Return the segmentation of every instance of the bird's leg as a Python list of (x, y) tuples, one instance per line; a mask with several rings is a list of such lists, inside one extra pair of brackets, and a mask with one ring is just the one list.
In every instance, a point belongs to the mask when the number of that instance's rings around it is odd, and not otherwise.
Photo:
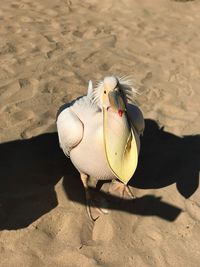
[(123, 199), (134, 199), (135, 197), (133, 193), (132, 193), (130, 188), (129, 186), (122, 183), (121, 182), (114, 179), (113, 179), (109, 187), (109, 192), (111, 195), (119, 197)]
[[(90, 219), (94, 221), (98, 219), (99, 216), (103, 213), (107, 213), (107, 210), (103, 209), (105, 208), (96, 207), (98, 203), (95, 203), (94, 193), (96, 192), (91, 192), (90, 188), (89, 188), (88, 184), (91, 179), (92, 178), (87, 175), (82, 173), (81, 172), (80, 176), (85, 189), (86, 202), (86, 206), (87, 212), (89, 216)], [(101, 202), (100, 204), (102, 204)]]

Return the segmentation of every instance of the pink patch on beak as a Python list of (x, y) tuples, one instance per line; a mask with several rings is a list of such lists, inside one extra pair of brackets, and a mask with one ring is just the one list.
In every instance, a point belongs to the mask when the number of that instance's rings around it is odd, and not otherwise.
[(121, 118), (123, 114), (123, 110), (119, 109), (118, 112), (118, 113)]

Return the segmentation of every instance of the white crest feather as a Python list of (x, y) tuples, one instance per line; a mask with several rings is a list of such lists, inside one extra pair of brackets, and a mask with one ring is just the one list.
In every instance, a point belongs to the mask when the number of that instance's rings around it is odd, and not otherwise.
[(91, 79), (88, 84), (88, 90), (87, 95), (89, 95), (87, 96), (92, 95), (93, 89), (93, 85)]
[(101, 81), (97, 83), (92, 93), (92, 103), (95, 104), (100, 107), (101, 106), (101, 102), (100, 99), (102, 90), (103, 82), (104, 81)]
[[(136, 84), (130, 76), (122, 76), (118, 77), (116, 76), (117, 80), (118, 78), (120, 88), (126, 100), (130, 103), (134, 103), (136, 98), (137, 94), (139, 94), (138, 88), (137, 88)], [(100, 108), (101, 104), (101, 99), (100, 99), (102, 92), (103, 88), (103, 81), (99, 81), (96, 86), (93, 90), (91, 95), (92, 103), (98, 105)]]
[(139, 93), (138, 87), (133, 79), (129, 76), (120, 76), (122, 77), (118, 77), (119, 83), (121, 85), (120, 88), (124, 94), (126, 99), (127, 99), (128, 102), (133, 103), (134, 103), (136, 98)]

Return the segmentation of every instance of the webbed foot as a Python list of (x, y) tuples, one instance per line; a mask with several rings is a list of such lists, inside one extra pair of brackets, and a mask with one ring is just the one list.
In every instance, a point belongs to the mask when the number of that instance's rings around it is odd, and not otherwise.
[(109, 193), (112, 195), (122, 199), (135, 199), (135, 197), (131, 190), (129, 186), (124, 184), (121, 182), (116, 180), (112, 180), (112, 181), (109, 187)]
[(106, 200), (100, 197), (99, 194), (90, 188), (89, 188), (88, 184), (92, 178), (87, 175), (81, 173), (81, 179), (83, 183), (85, 189), (86, 203), (86, 207), (89, 218), (93, 221), (95, 221), (103, 214), (107, 214), (108, 212), (108, 210), (106, 208)]
[(86, 207), (88, 215), (91, 220), (95, 221), (103, 214), (108, 214), (108, 210), (106, 208), (106, 201), (98, 195), (98, 193), (95, 194), (95, 192), (91, 192), (90, 189), (87, 189), (86, 192)]

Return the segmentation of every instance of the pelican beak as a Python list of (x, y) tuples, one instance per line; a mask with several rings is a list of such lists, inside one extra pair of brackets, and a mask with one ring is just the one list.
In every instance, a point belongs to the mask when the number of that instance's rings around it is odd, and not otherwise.
[(111, 169), (115, 176), (126, 185), (133, 175), (136, 169), (138, 160), (138, 150), (135, 135), (136, 134), (131, 127), (128, 118), (123, 99), (118, 91), (111, 91), (108, 95), (109, 103), (109, 107), (103, 109), (103, 126), (104, 142), (105, 152), (107, 159), (109, 165)]
[(125, 104), (119, 92), (120, 91), (113, 91), (109, 92), (108, 96), (110, 107), (115, 113), (116, 111), (121, 118), (126, 109), (125, 106)]

